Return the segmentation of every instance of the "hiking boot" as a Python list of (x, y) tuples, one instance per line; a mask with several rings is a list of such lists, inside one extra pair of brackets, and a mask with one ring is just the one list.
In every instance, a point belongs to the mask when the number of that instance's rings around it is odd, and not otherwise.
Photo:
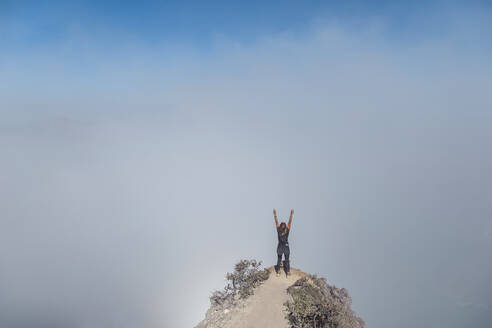
[(286, 260), (284, 260), (283, 263), (283, 267), (284, 271), (286, 274), (290, 272), (290, 261)]

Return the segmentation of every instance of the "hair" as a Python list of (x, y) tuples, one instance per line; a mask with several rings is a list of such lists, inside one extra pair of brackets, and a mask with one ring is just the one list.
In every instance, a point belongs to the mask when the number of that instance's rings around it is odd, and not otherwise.
[(287, 232), (287, 226), (285, 222), (282, 222), (279, 227), (279, 228), (281, 235), (285, 235)]

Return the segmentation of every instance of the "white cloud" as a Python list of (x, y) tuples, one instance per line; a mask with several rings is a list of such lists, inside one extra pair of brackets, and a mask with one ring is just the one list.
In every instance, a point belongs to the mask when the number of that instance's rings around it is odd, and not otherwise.
[[(88, 41), (80, 48), (77, 41), (2, 66), (0, 107), (3, 119), (0, 123), (2, 217), (0, 221), (1, 302), (5, 320), (34, 320), (64, 327), (94, 325), (190, 327), (203, 316), (211, 289), (221, 287), (223, 274), (241, 257), (256, 257), (273, 262), (275, 242), (270, 214), (273, 206), (285, 217), (291, 207), (297, 209), (292, 236), (294, 266), (327, 276), (330, 282), (350, 290), (355, 308), (370, 326), (415, 327), (413, 319), (426, 314), (433, 325), (443, 318), (431, 310), (464, 275), (467, 279), (457, 294), (489, 285), (492, 268), (485, 260), (487, 247), (475, 243), (476, 234), (489, 218), (492, 157), (485, 149), (490, 149), (492, 114), (490, 60), (483, 48), (456, 47), (467, 42), (443, 39), (404, 48), (375, 33), (361, 36), (338, 26), (317, 26), (309, 36), (277, 35), (247, 46), (225, 41), (206, 56), (198, 52), (128, 45), (109, 51)], [(490, 317), (471, 318), (479, 325)]]

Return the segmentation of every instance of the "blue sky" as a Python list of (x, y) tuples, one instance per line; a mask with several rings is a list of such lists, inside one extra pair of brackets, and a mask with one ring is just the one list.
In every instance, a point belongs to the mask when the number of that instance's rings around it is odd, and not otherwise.
[(208, 49), (216, 36), (224, 36), (240, 42), (251, 42), (262, 36), (286, 32), (303, 34), (316, 20), (328, 21), (335, 20), (349, 26), (359, 27), (369, 20), (383, 19), (386, 25), (386, 32), (389, 39), (411, 42), (415, 42), (424, 37), (435, 36), (446, 32), (446, 16), (460, 11), (477, 10), (491, 7), (484, 1), (291, 1), (148, 1), (137, 1), (3, 1), (0, 5), (0, 16), (3, 21), (2, 47), (23, 49), (27, 51), (33, 47), (61, 42), (70, 37), (71, 29), (78, 27), (88, 30), (90, 34), (97, 38), (102, 38), (110, 44), (123, 41), (127, 37), (151, 44), (179, 43), (200, 49)]
[[(87, 77), (93, 85), (102, 79), (102, 73), (111, 66), (138, 63), (166, 70), (169, 77), (185, 66), (189, 70), (201, 71), (220, 62), (238, 47), (251, 50), (271, 40), (288, 40), (301, 43), (328, 28), (338, 29), (355, 42), (364, 43), (367, 49), (384, 49), (396, 56), (411, 56), (414, 49), (447, 43), (450, 51), (456, 52), (463, 60), (466, 56), (470, 65), (478, 65), (476, 58), (489, 57), (492, 45), (489, 41), (491, 8), (487, 1), (178, 1), (42, 1), (7, 1), (0, 2), (0, 65), (8, 88), (18, 80), (29, 81), (43, 78), (49, 73), (50, 78), (70, 78), (81, 82)], [(432, 66), (439, 66), (451, 59), (436, 60)], [(29, 75), (32, 79), (22, 79)]]

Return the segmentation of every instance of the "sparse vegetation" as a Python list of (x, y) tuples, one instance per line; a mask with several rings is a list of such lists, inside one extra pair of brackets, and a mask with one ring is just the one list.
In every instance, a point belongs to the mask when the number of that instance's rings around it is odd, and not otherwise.
[(260, 270), (262, 262), (253, 259), (251, 260), (241, 260), (236, 264), (232, 273), (227, 273), (226, 278), (228, 282), (223, 290), (215, 291), (210, 298), (212, 305), (222, 305), (226, 303), (233, 303), (237, 299), (244, 299), (253, 294), (254, 288), (260, 285), (264, 281), (268, 279), (270, 272), (266, 269)]
[(351, 299), (348, 292), (345, 288), (340, 289), (334, 286), (327, 285), (325, 278), (319, 278), (314, 275), (309, 275), (298, 280), (294, 285), (290, 286), (287, 290), (292, 299), (288, 301), (284, 304), (288, 312), (287, 317), (293, 328), (364, 328), (365, 324), (363, 320), (357, 316), (351, 309)]

